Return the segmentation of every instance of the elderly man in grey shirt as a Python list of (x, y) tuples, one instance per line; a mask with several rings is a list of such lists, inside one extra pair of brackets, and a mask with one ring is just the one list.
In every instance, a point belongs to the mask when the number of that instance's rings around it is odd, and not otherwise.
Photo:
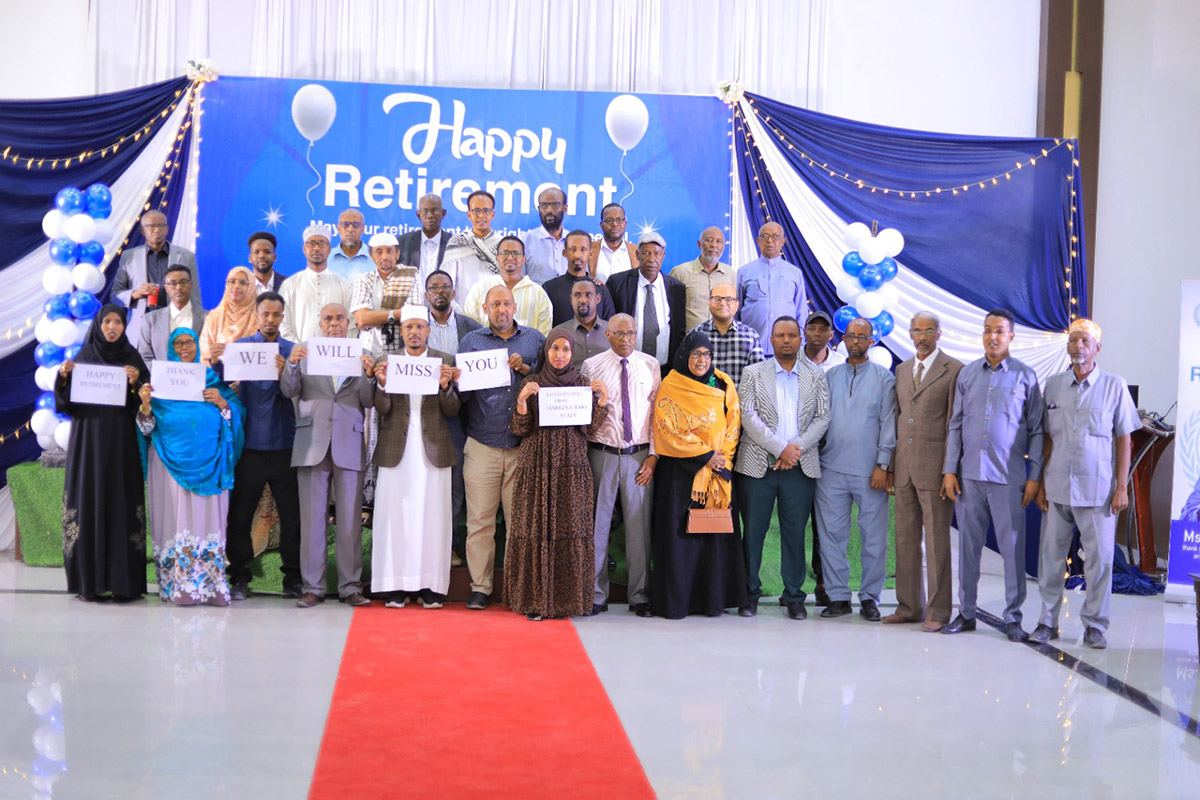
[(1004, 562), (1006, 606), (1003, 613), (1006, 637), (1018, 643), (1029, 638), (1021, 626), (1021, 607), (1026, 596), (1024, 507), (1034, 499), (1042, 471), (1043, 401), (1035, 371), (1008, 354), (1014, 336), (1012, 312), (997, 308), (986, 315), (983, 334), (984, 357), (964, 366), (959, 372), (947, 439), (942, 494), (958, 503), (957, 516), (960, 533), (959, 583), (960, 613), (941, 632), (955, 634), (976, 629), (976, 602), (982, 552), (989, 521), (993, 522), (998, 548)]
[(1096, 369), (1095, 359), (1101, 348), (1101, 328), (1089, 319), (1079, 319), (1070, 324), (1067, 350), (1073, 368), (1048, 378), (1045, 389), (1045, 432), (1043, 478), (1037, 492), (1037, 504), (1044, 513), (1039, 559), (1039, 588), (1042, 600), (1040, 621), (1030, 638), (1042, 644), (1059, 637), (1058, 620), (1064, 593), (1063, 568), (1076, 524), (1079, 528), (1083, 552), (1087, 591), (1080, 617), (1085, 626), (1084, 645), (1099, 650), (1107, 646), (1104, 634), (1108, 627), (1117, 514), (1127, 507), (1132, 432), (1142, 427), (1124, 378)]

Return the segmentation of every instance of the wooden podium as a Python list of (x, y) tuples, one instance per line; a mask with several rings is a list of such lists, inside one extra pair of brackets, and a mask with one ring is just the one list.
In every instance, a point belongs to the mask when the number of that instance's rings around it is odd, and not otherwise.
[(1159, 461), (1168, 444), (1174, 439), (1174, 429), (1166, 425), (1156, 418), (1143, 415), (1141, 419), (1143, 427), (1132, 434), (1131, 493), (1131, 506), (1125, 520), (1125, 543), (1131, 553), (1136, 550), (1138, 557), (1137, 565), (1142, 572), (1154, 576), (1159, 574), (1150, 498), (1151, 481)]

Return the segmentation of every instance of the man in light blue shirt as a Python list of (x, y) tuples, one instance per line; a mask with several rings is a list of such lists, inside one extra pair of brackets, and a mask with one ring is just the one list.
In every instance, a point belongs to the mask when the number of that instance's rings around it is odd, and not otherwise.
[(962, 367), (957, 378), (953, 409), (948, 429), (942, 493), (958, 504), (956, 511), (960, 536), (959, 582), (960, 612), (941, 632), (955, 634), (976, 629), (976, 604), (981, 558), (989, 521), (994, 525), (998, 548), (1004, 562), (1006, 606), (1003, 613), (1006, 637), (1018, 643), (1029, 638), (1021, 627), (1021, 607), (1026, 595), (1024, 507), (1034, 499), (1042, 472), (1043, 452), (1043, 401), (1035, 371), (1008, 354), (1013, 335), (1013, 314), (1004, 308), (988, 312), (984, 322), (983, 341), (985, 356)]
[(821, 555), (825, 585), (831, 602), (820, 614), (828, 619), (851, 613), (848, 555), (851, 504), (857, 505), (861, 547), (862, 579), (859, 594), (861, 616), (868, 621), (881, 621), (878, 604), (885, 580), (889, 513), (886, 479), (896, 440), (895, 409), (895, 376), (869, 359), (866, 352), (873, 343), (870, 321), (859, 318), (848, 324), (844, 338), (848, 360), (826, 372), (830, 397), (830, 423), (820, 448), (820, 478), (816, 485), (815, 507), (821, 533)]
[(331, 272), (341, 276), (352, 284), (357, 276), (375, 270), (374, 262), (370, 259), (368, 248), (364, 246), (362, 240), (365, 219), (362, 213), (354, 209), (348, 209), (339, 215), (337, 228), (340, 244), (332, 250), (328, 260), (328, 267)]
[(1128, 484), (1131, 455), (1131, 433), (1142, 426), (1124, 379), (1096, 368), (1095, 359), (1101, 348), (1101, 328), (1089, 319), (1079, 319), (1070, 324), (1067, 350), (1073, 368), (1048, 378), (1045, 388), (1045, 425), (1043, 474), (1036, 500), (1044, 515), (1039, 557), (1039, 585), (1042, 607), (1039, 624), (1029, 638), (1042, 644), (1059, 637), (1058, 620), (1064, 593), (1064, 562), (1073, 538), (1074, 527), (1078, 525), (1084, 554), (1086, 597), (1079, 616), (1085, 626), (1084, 645), (1098, 650), (1106, 647), (1117, 515), (1129, 504)]
[(564, 249), (564, 234), (563, 221), (568, 211), (565, 194), (559, 187), (550, 187), (538, 194), (538, 208), (541, 227), (526, 232), (522, 238), (526, 255), (525, 274), (534, 282), (540, 285), (567, 272), (567, 261)]
[(739, 306), (737, 319), (758, 331), (767, 358), (773, 354), (770, 344), (771, 328), (774, 320), (782, 316), (791, 316), (801, 320), (807, 319), (808, 311), (804, 279), (799, 269), (783, 260), (782, 251), (786, 242), (782, 228), (778, 223), (768, 222), (761, 227), (757, 241), (762, 256), (737, 270), (737, 295)]

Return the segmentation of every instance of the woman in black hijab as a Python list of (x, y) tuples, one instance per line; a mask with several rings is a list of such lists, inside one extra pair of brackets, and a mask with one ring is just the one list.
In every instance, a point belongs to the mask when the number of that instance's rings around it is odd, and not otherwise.
[(63, 511), (63, 549), (69, 591), (85, 601), (93, 601), (108, 593), (116, 600), (138, 599), (146, 590), (146, 546), (144, 484), (135, 418), (140, 401), (136, 390), (149, 378), (147, 366), (125, 335), (126, 309), (109, 303), (95, 316), (76, 362), (124, 367), (128, 382), (123, 406), (83, 404), (71, 401), (72, 372), (76, 361), (64, 361), (55, 384), (56, 409), (72, 417), (67, 457)]

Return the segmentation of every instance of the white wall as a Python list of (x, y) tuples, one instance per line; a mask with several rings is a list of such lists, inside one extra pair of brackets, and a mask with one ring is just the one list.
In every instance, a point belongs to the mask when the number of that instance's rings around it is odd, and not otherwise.
[(88, 48), (88, 0), (0, 0), (0, 78), (0, 98), (15, 99), (70, 97), (92, 94)]

